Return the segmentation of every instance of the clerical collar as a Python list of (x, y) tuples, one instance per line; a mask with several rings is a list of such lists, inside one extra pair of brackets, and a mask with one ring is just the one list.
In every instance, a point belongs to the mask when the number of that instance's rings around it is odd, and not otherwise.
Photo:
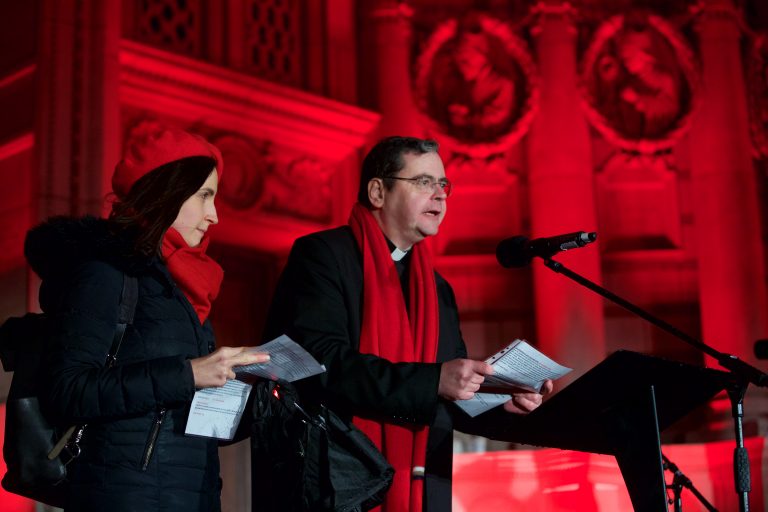
[(394, 261), (401, 261), (408, 253), (407, 251), (403, 251), (396, 247), (395, 248), (391, 253), (391, 256)]
[(391, 251), (391, 256), (394, 262), (398, 262), (402, 260), (408, 253), (410, 251), (404, 251), (395, 246), (389, 239), (385, 237), (390, 251)]

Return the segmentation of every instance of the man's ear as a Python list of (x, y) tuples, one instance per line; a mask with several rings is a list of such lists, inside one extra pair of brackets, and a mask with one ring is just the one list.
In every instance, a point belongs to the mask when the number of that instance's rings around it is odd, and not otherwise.
[(383, 181), (379, 178), (373, 178), (368, 183), (368, 197), (369, 201), (374, 208), (379, 208), (383, 207), (384, 201), (384, 190)]

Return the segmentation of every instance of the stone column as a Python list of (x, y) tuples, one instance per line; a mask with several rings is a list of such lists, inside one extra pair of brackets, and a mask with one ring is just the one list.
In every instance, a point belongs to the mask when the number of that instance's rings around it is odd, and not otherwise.
[[(42, 0), (41, 5), (37, 82), (37, 119), (35, 133), (37, 168), (34, 186), (33, 208), (36, 217), (33, 222), (41, 221), (52, 215), (99, 215), (105, 211), (104, 198), (109, 191), (112, 169), (119, 158), (120, 132), (118, 89), (119, 82), (120, 4), (119, 0)], [(28, 305), (31, 310), (37, 309), (37, 279), (30, 274)]]
[(753, 344), (756, 339), (767, 337), (768, 332), (764, 246), (761, 237), (758, 185), (752, 159), (746, 93), (740, 49), (741, 35), (736, 12), (731, 0), (706, 0), (697, 26), (699, 38), (703, 77), (702, 97), (691, 131), (691, 175), (695, 221), (695, 250), (697, 257), (702, 339), (719, 350), (734, 354), (754, 364)]
[(358, 96), (357, 91), (358, 86), (357, 73), (357, 43), (356, 2), (352, 0), (337, 0), (326, 5), (325, 12), (327, 39), (326, 57), (327, 67), (327, 88), (328, 96), (337, 100), (356, 105)]
[(418, 121), (417, 112), (411, 88), (410, 59), (412, 30), (410, 22), (412, 10), (406, 3), (394, 0), (378, 0), (369, 15), (374, 23), (372, 24), (375, 31), (375, 53), (372, 57), (376, 59), (377, 93), (378, 110), (383, 115), (379, 130), (379, 136), (399, 135), (420, 136), (422, 130)]
[(118, 55), (120, 39), (120, 2), (116, 0), (43, 0), (42, 5), (38, 72), (38, 121), (36, 129), (38, 172), (37, 210), (40, 220), (55, 214), (100, 214), (103, 210), (103, 198), (110, 190), (111, 171), (119, 158), (120, 130), (118, 91), (119, 79)]
[[(540, 108), (528, 138), (531, 217), (531, 233), (533, 237), (549, 236), (576, 231), (597, 231), (597, 222), (593, 183), (594, 179), (589, 132), (583, 113), (579, 106), (580, 100), (577, 87), (576, 34), (570, 18), (572, 13), (568, 4), (550, 1), (540, 4), (540, 18), (534, 34), (537, 59), (541, 75)], [(534, 293), (538, 344), (545, 352), (564, 364), (576, 369), (574, 377), (593, 366), (605, 356), (603, 302), (599, 296), (564, 277), (553, 272), (536, 259), (533, 263)], [(556, 259), (576, 272), (599, 284), (601, 279), (599, 250), (597, 245), (558, 255)]]

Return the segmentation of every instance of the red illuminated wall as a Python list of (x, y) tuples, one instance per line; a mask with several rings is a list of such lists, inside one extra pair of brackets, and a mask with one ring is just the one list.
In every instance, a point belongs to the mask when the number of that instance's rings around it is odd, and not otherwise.
[[(356, 192), (358, 167), (365, 152), (379, 137), (396, 133), (436, 138), (455, 190), (440, 234), (430, 242), (439, 268), (455, 288), (470, 355), (481, 358), (515, 337), (525, 337), (580, 374), (620, 347), (698, 364), (710, 363), (694, 350), (535, 263), (527, 269), (504, 270), (495, 262), (494, 249), (500, 239), (519, 234), (536, 237), (582, 230), (599, 232), (597, 244), (558, 257), (563, 263), (693, 335), (766, 369), (751, 353), (754, 340), (768, 337), (766, 293), (766, 187), (768, 172), (768, 10), (760, 0), (592, 0), (562, 1), (378, 0), (202, 0), (143, 2), (136, 0), (39, 0), (3, 3), (0, 19), (0, 179), (10, 188), (0, 205), (0, 318), (36, 307), (36, 280), (24, 267), (22, 244), (27, 228), (53, 214), (104, 213), (110, 174), (123, 146), (136, 132), (156, 123), (174, 124), (205, 135), (221, 148), (227, 163), (212, 251), (226, 269), (225, 284), (212, 316), (222, 344), (257, 342), (271, 293), (291, 243), (299, 235), (345, 223)], [(698, 442), (729, 436), (723, 405), (703, 409), (665, 434), (665, 441)], [(748, 435), (764, 434), (768, 405), (762, 393), (748, 397)], [(240, 476), (243, 461), (235, 454), (225, 456), (224, 479)], [(225, 501), (247, 504), (247, 492), (228, 486)]]

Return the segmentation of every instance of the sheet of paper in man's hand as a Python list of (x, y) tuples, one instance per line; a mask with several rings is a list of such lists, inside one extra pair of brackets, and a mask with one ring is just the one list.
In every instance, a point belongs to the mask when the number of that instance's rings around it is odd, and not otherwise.
[[(494, 374), (485, 378), (483, 385), (509, 389), (520, 388), (529, 390), (533, 392), (539, 392), (546, 379), (556, 380), (573, 370), (557, 363), (533, 347), (524, 340), (517, 339), (506, 347), (487, 359), (486, 362), (494, 367)], [(472, 399), (456, 401), (456, 404), (473, 417), (504, 403), (510, 399), (510, 394), (476, 393)]]
[[(192, 402), (185, 432), (187, 435), (211, 437), (230, 441), (234, 436), (243, 413), (252, 386), (239, 380), (228, 380), (224, 387), (207, 388), (196, 391)], [(270, 362), (232, 368), (236, 374), (247, 373), (274, 380), (281, 378), (291, 382), (324, 372), (325, 368), (321, 365), (304, 349), (288, 337), (284, 335), (268, 343), (252, 349), (255, 351), (270, 353)]]

